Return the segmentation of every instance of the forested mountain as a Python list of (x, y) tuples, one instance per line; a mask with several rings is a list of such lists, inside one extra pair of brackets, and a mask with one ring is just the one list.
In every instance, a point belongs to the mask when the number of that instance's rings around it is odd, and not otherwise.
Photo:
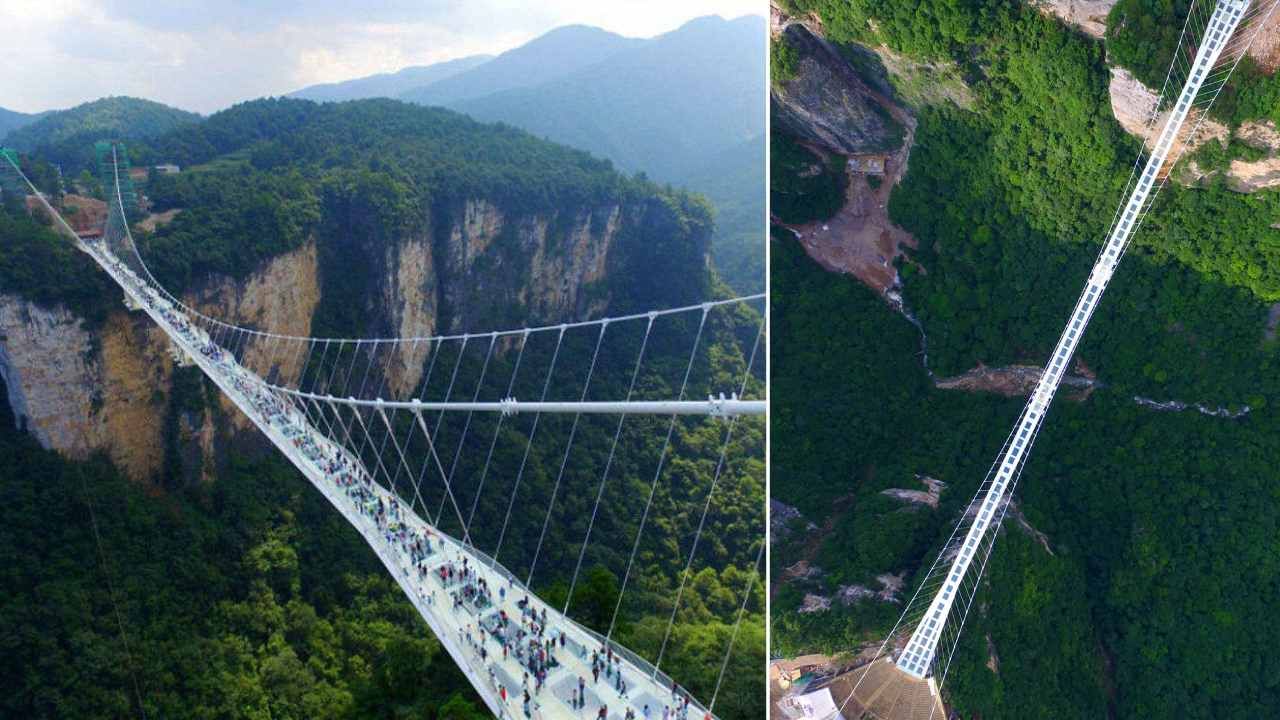
[(706, 194), (718, 210), (712, 258), (726, 281), (741, 293), (763, 290), (764, 251), (762, 233), (764, 211), (761, 164), (764, 151), (764, 123), (760, 92), (764, 83), (765, 21), (752, 15), (729, 21), (714, 16), (695, 19), (675, 30), (650, 39), (627, 38), (592, 27), (566, 25), (473, 68), (405, 92), (391, 93), (379, 75), (336, 85), (341, 97), (396, 96), (415, 103), (447, 106), (482, 120), (506, 122), (549, 139), (603, 156), (625, 172), (644, 172), (649, 178)]
[[(865, 286), (821, 269), (783, 227), (774, 238), (772, 491), (797, 512), (774, 547), (773, 647), (782, 654), (849, 651), (882, 641), (902, 606), (846, 592), (901, 577), (909, 595), (984, 477), (1025, 398), (938, 388), (936, 380), (977, 368), (1043, 364), (1085, 280), (1129, 174), (1138, 144), (1116, 123), (1109, 100), (1110, 60), (1166, 69), (1172, 48), (1158, 35), (1147, 45), (1115, 39), (1127, 31), (1112, 24), (1104, 45), (1033, 4), (785, 0), (783, 11), (818, 28), (875, 87), (881, 78), (916, 121), (908, 171), (888, 202), (891, 220), (919, 244), (896, 264), (907, 318)], [(1280, 577), (1266, 538), (1280, 521), (1273, 468), (1280, 456), (1275, 324), (1280, 192), (1240, 194), (1212, 181), (1201, 186), (1167, 185), (1134, 241), (1084, 338), (1074, 371), (1098, 380), (1085, 394), (1065, 392), (1055, 401), (1014, 495), (1024, 522), (1006, 520), (946, 679), (947, 699), (963, 717), (1243, 718), (1268, 715), (1280, 701), (1271, 670), (1279, 629), (1243, 620), (1263, 612)], [(819, 225), (840, 208), (845, 183), (869, 183), (779, 135), (773, 158), (790, 160), (819, 202), (792, 204)], [(1228, 125), (1264, 117), (1272, 110), (1232, 100), (1263, 96), (1275, 75), (1241, 75), (1215, 116)], [(1187, 5), (1122, 1), (1126, 29), (1152, 25), (1138, 15)], [(904, 499), (903, 490), (925, 495), (922, 477), (945, 482), (936, 508)], [(950, 82), (964, 92), (939, 92)]]
[(23, 151), (37, 152), (44, 159), (63, 166), (64, 175), (72, 175), (84, 169), (93, 169), (93, 142), (102, 138), (130, 139), (155, 137), (181, 126), (199, 121), (199, 115), (147, 100), (128, 97), (107, 97), (64, 110), (42, 114), (39, 119), (4, 136), (3, 143)]
[(610, 158), (626, 171), (643, 171), (660, 181), (682, 182), (709, 159), (762, 134), (764, 122), (760, 96), (764, 81), (765, 36), (762, 17), (746, 16), (730, 22), (713, 16), (696, 19), (675, 30), (553, 80), (523, 83), (518, 87), (452, 105), (481, 120), (501, 120), (543, 136)]
[(340, 101), (381, 97), (396, 97), (406, 92), (425, 87), (437, 82), (472, 69), (493, 59), (488, 55), (474, 55), (424, 66), (409, 67), (392, 73), (384, 73), (347, 81), (312, 85), (288, 94), (288, 97), (318, 101)]
[(764, 200), (768, 181), (765, 137), (761, 135), (742, 142), (704, 160), (702, 166), (693, 168), (683, 185), (705, 194), (714, 207), (716, 228), (712, 240), (712, 256), (717, 273), (739, 293), (763, 291), (763, 268), (765, 248), (761, 245), (761, 228), (763, 224)]
[[(762, 290), (763, 248), (760, 238), (763, 213), (762, 185), (724, 180), (746, 166), (762, 168), (764, 122), (760, 93), (764, 83), (765, 38), (762, 17), (748, 16), (732, 21), (710, 16), (691, 21), (675, 31), (644, 41), (593, 64), (545, 82), (527, 82), (513, 89), (446, 104), (480, 119), (507, 122), (537, 134), (609, 158), (626, 171), (643, 171), (652, 178), (706, 193), (721, 212), (713, 257), (730, 283), (741, 290)], [(430, 91), (425, 95), (407, 94), (410, 99), (433, 102)]]
[[(13, 571), (0, 581), (0, 613), (16, 630), (0, 672), (8, 689), (0, 715), (70, 718), (136, 714), (139, 695), (149, 716), (218, 716), (249, 712), (276, 717), (478, 717), (483, 710), (432, 636), (368, 549), (319, 495), (226, 405), (198, 371), (174, 367), (144, 318), (129, 317), (101, 274), (14, 201), (0, 209), (0, 317), (6, 325), (4, 378), (19, 424), (0, 427), (6, 542)], [(385, 100), (322, 104), (280, 98), (246, 103), (153, 138), (129, 142), (130, 152), (179, 160), (184, 172), (148, 182), (155, 230), (137, 229), (141, 250), (166, 285), (228, 320), (305, 335), (378, 335), (476, 331), (695, 302), (723, 292), (706, 266), (711, 212), (700, 198), (617, 173), (608, 162), (509, 127), (480, 123), (452, 111)], [(762, 535), (763, 465), (751, 458), (726, 468), (708, 524), (714, 559), (700, 561), (662, 666), (705, 697), (713, 687)], [(679, 478), (657, 491), (662, 520), (646, 529), (615, 637), (651, 658), (661, 643), (680, 570), (679, 549), (698, 521), (691, 509), (713, 480), (715, 458), (678, 464)], [(599, 514), (574, 613), (591, 627), (607, 628), (648, 485), (638, 452), (653, 447), (654, 426), (637, 420), (621, 436), (614, 501)], [(763, 622), (759, 582), (716, 710), (727, 718), (755, 718), (762, 690)], [(534, 586), (549, 597), (563, 597), (590, 511), (588, 493), (574, 492), (557, 503)], [(693, 368), (696, 387), (741, 374), (757, 318), (742, 312), (706, 324), (707, 357)], [(543, 419), (520, 492), (527, 504), (546, 507), (569, 423)], [(473, 494), (482, 515), (502, 512), (508, 487), (482, 494), (474, 483), (488, 443), (446, 421), (438, 437), (464, 448), (455, 488)], [(531, 426), (510, 420), (494, 460), (495, 477), (511, 479)], [(669, 393), (675, 349), (657, 342), (641, 385)], [(717, 424), (677, 424), (672, 447), (711, 447), (720, 440)], [(591, 487), (603, 457), (576, 457), (562, 477), (566, 488)], [(759, 458), (764, 434), (758, 424), (734, 434), (734, 456)], [(519, 573), (531, 567), (532, 542), (512, 542), (502, 561)], [(536, 538), (542, 515), (516, 512), (509, 537)], [(612, 437), (613, 428), (582, 422), (579, 441)], [(512, 356), (499, 350), (490, 371), (511, 373)], [(46, 178), (38, 152), (24, 158), (31, 175)], [(590, 348), (566, 342), (561, 357), (581, 359)], [(626, 379), (611, 373), (597, 381), (621, 392)], [(515, 393), (530, 396), (538, 379), (521, 377)], [(476, 530), (489, 544), (498, 527)], [(97, 517), (100, 546), (87, 516)]]
[(6, 135), (12, 131), (30, 124), (41, 117), (44, 113), (34, 114), (25, 113), (9, 110), (4, 108), (0, 108), (0, 142), (4, 142)]
[(523, 45), (503, 53), (474, 69), (428, 86), (407, 91), (400, 95), (401, 99), (422, 104), (451, 106), (459, 102), (521, 87), (536, 85), (561, 78), (602, 61), (618, 53), (642, 44), (642, 40), (624, 37), (595, 27), (571, 25), (557, 28)]

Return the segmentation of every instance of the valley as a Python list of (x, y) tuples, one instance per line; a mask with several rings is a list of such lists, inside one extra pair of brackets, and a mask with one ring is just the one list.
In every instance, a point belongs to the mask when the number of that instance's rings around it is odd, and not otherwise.
[[(367, 547), (270, 448), (242, 414), (194, 369), (175, 362), (169, 343), (146, 319), (128, 313), (115, 290), (6, 185), (0, 217), (0, 283), (6, 398), (3, 450), (11, 459), (8, 548), (47, 547), (46, 529), (20, 519), (43, 503), (69, 518), (63, 543), (98, 562), (60, 571), (49, 550), (12, 564), (23, 573), (6, 585), (3, 612), (47, 633), (46, 644), (23, 640), (2, 673), (16, 679), (40, 651), (49, 670), (14, 683), (3, 712), (33, 716), (92, 717), (103, 702), (123, 715), (145, 701), (147, 713), (178, 715), (193, 704), (212, 718), (234, 706), (283, 717), (477, 717), (483, 705)], [(318, 337), (461, 333), (690, 304), (728, 294), (707, 261), (714, 224), (707, 203), (689, 193), (617, 173), (611, 163), (506, 126), (479, 123), (452, 111), (383, 100), (321, 105), (301, 100), (262, 100), (125, 141), (136, 157), (189, 170), (140, 174), (146, 216), (134, 224), (139, 250), (165, 285), (199, 310), (254, 328)], [(618, 453), (619, 503), (601, 514), (574, 605), (587, 628), (608, 628), (625, 571), (631, 580), (615, 637), (644, 654), (665, 650), (663, 667), (704, 697), (720, 686), (722, 655), (732, 633), (744, 650), (734, 654), (717, 714), (747, 718), (763, 678), (741, 669), (761, 662), (764, 601), (741, 596), (761, 542), (762, 461), (748, 460), (716, 473), (720, 501), (705, 522), (716, 538), (716, 561), (698, 566), (672, 632), (663, 634), (677, 609), (659, 590), (681, 576), (679, 541), (699, 519), (687, 508), (707, 493), (715, 462), (681, 465), (682, 483), (659, 492), (657, 517), (634, 569), (618, 550), (637, 534), (644, 460)], [(528, 503), (544, 503), (561, 481), (583, 488), (594, 484), (598, 458), (588, 455), (557, 472), (569, 423), (544, 420), (537, 452), (510, 454), (538, 426), (511, 420), (494, 467), (521, 467)], [(564, 598), (588, 515), (581, 493), (560, 501), (539, 566), (538, 594)], [(759, 317), (749, 312), (707, 322), (706, 343), (713, 348), (694, 381), (741, 375)], [(86, 221), (96, 210), (62, 189), (52, 164), (59, 144), (21, 155), (24, 172), (61, 208), (81, 207)], [(531, 571), (541, 514), (517, 513), (510, 524), (515, 543), (503, 563)], [(78, 607), (39, 608), (51, 582), (118, 621), (76, 632)], [(386, 383), (408, 394), (433, 381), (421, 355), (387, 369)], [(665, 370), (673, 339), (654, 338), (654, 368), (639, 379), (648, 393), (672, 392)], [(716, 425), (681, 423), (672, 442), (696, 448), (720, 440)], [(505, 488), (467, 488), (482, 513), (501, 517)], [(733, 442), (749, 456), (763, 447), (763, 426), (746, 424)], [(625, 447), (645, 447), (652, 423), (634, 422), (620, 437)], [(474, 482), (486, 454), (474, 436), (462, 468)], [(104, 184), (90, 171), (67, 184), (90, 195)], [(513, 375), (511, 347), (496, 351), (492, 369)], [(39, 495), (29, 483), (52, 475), (66, 479)], [(74, 690), (47, 681), (67, 672), (84, 678)], [(521, 376), (513, 392), (536, 397), (534, 378)], [(603, 426), (583, 421), (581, 435), (607, 439)], [(597, 384), (614, 389), (625, 380), (611, 372)], [(458, 444), (460, 417), (441, 431)], [(576, 340), (562, 354), (586, 364)], [(112, 512), (96, 534), (89, 517)], [(485, 543), (495, 540), (498, 528), (484, 528)], [(753, 608), (739, 624), (742, 601)]]
[[(1021, 403), (1020, 389), (1038, 370), (1087, 271), (1136, 147), (1123, 126), (1138, 94), (1116, 92), (1116, 78), (1132, 71), (1118, 17), (1152, 13), (1147, 3), (1060, 3), (974, 8), (788, 0), (775, 7), (775, 20), (796, 17), (822, 32), (867, 86), (882, 78), (915, 119), (909, 167), (887, 197), (888, 218), (913, 239), (893, 265), (896, 277), (832, 274), (831, 252), (797, 240), (793, 227), (840, 229), (827, 244), (853, 254), (862, 225), (841, 225), (846, 183), (863, 181), (840, 158), (794, 162), (795, 174), (774, 172), (774, 344), (773, 498), (795, 510), (793, 529), (774, 545), (772, 638), (775, 656), (834, 655), (836, 667), (883, 640), (903, 606), (851, 588), (881, 588), (879, 577), (900, 576), (911, 593), (975, 490)], [(1125, 261), (1079, 352), (1079, 388), (1056, 401), (1015, 496), (1023, 521), (1001, 531), (945, 684), (947, 704), (963, 717), (1243, 717), (1271, 703), (1262, 673), (1237, 674), (1228, 689), (1192, 642), (1208, 617), (1238, 616), (1265, 601), (1239, 579), (1269, 583), (1256, 530), (1271, 523), (1272, 510), (1251, 509), (1247, 497), (1270, 492), (1265, 465), (1277, 456), (1274, 410), (1276, 347), (1266, 333), (1275, 275), (1269, 256), (1277, 210), (1275, 189), (1240, 181), (1275, 151), (1264, 141), (1240, 145), (1269, 123), (1270, 76), (1241, 74), (1237, 101), (1214, 111), (1227, 143), (1206, 142), (1176, 170)], [(1209, 653), (1233, 667), (1257, 667), (1268, 641), (1209, 622), (1225, 635)], [(920, 476), (944, 483), (935, 507), (897, 500), (918, 491)], [(934, 88), (947, 76), (966, 87), (920, 95), (921, 79), (902, 75), (902, 68), (927, 68)], [(797, 141), (775, 125), (774, 154)], [(790, 83), (775, 65), (775, 95)], [(812, 387), (824, 387), (822, 400), (802, 397)]]

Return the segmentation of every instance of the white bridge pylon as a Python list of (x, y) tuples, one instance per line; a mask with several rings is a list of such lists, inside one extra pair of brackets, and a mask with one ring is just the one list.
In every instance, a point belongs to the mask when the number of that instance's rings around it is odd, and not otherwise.
[[(605, 710), (609, 719), (670, 717), (674, 720), (711, 718), (739, 628), (735, 623), (709, 703), (698, 702), (682, 684), (660, 671), (683, 592), (739, 419), (765, 413), (766, 401), (742, 399), (761, 386), (751, 371), (764, 333), (763, 312), (736, 388), (703, 401), (685, 399), (701, 341), (712, 313), (763, 297), (729, 300), (605, 320), (479, 335), (377, 340), (290, 337), (237, 327), (204, 315), (173, 297), (156, 281), (136, 251), (127, 224), (113, 147), (116, 192), (103, 241), (82, 241), (8, 155), (3, 158), (36, 197), (61, 229), (123, 289), (128, 307), (143, 310), (169, 337), (173, 352), (200, 369), (347, 519), (369, 544), (497, 718), (579, 718)], [(619, 644), (613, 636), (627, 588), (679, 418), (702, 415), (724, 426), (718, 458), (692, 546), (678, 558), (684, 570), (662, 647), (653, 663)], [(646, 416), (667, 427), (608, 633), (597, 633), (572, 619), (568, 611), (602, 502), (618, 450), (626, 416)], [(529, 590), (581, 418), (615, 414), (618, 420), (585, 535), (569, 555), (578, 559), (563, 607), (554, 607)], [(560, 469), (533, 552), (526, 578), (517, 577), (498, 561), (542, 413), (573, 415)], [(504, 418), (521, 412), (534, 417), (494, 551), (487, 553), (476, 547), (477, 507)], [(656, 320), (680, 314), (693, 315), (696, 332), (677, 397), (669, 399), (637, 399), (637, 381)], [(430, 365), (450, 340), (460, 346), (446, 393), (440, 401), (411, 398), (385, 401), (370, 393), (336, 394), (333, 390), (365, 386), (355, 378), (389, 374), (387, 368), (426, 359), (418, 348), (431, 348)], [(514, 386), (530, 337), (546, 334), (557, 338), (538, 401), (522, 402), (508, 394), (491, 402), (477, 399), (492, 357), (502, 351), (516, 355), (508, 390)], [(587, 399), (607, 327), (638, 321), (644, 329), (626, 397), (608, 400)], [(495, 414), (497, 428), (468, 514), (459, 503), (456, 472), (474, 412)], [(576, 327), (596, 332), (595, 351), (576, 399), (546, 399), (566, 333)], [(471, 400), (455, 401), (452, 396), (466, 346), (473, 339), (488, 350)], [(453, 457), (442, 451), (442, 420), (446, 411), (466, 417)], [(760, 555), (742, 593), (738, 624), (746, 612)], [(437, 478), (438, 509), (432, 514), (424, 479)], [(440, 528), (442, 521), (457, 526), (460, 538)], [(430, 384), (430, 368), (418, 385)]]

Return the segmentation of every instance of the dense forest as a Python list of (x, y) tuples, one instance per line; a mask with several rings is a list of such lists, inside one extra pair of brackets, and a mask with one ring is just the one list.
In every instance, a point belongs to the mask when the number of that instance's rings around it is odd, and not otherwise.
[[(1051, 554), (1017, 523), (1006, 522), (946, 685), (956, 708), (964, 717), (1257, 717), (1276, 705), (1274, 632), (1247, 619), (1262, 611), (1280, 575), (1267, 541), (1280, 517), (1268, 469), (1280, 458), (1275, 342), (1266, 330), (1267, 304), (1277, 300), (1280, 199), (1274, 190), (1243, 196), (1217, 186), (1198, 189), (1169, 186), (1139, 233), (1084, 339), (1078, 358), (1102, 383), (1085, 400), (1057, 399), (1016, 493), (1027, 522), (1046, 537)], [(921, 244), (900, 267), (905, 301), (923, 325), (930, 369), (940, 375), (1017, 362), (1042, 364), (1089, 270), (1138, 148), (1111, 117), (1103, 45), (1027, 4), (1003, 2), (876, 3), (787, 0), (790, 11), (816, 13), (833, 42), (888, 46), (915, 59), (953, 63), (978, 99), (968, 111), (946, 103), (913, 107), (919, 121), (909, 172), (890, 200), (891, 217)], [(884, 637), (901, 607), (867, 600), (815, 614), (796, 613), (806, 591), (832, 595), (840, 584), (875, 585), (877, 574), (906, 571), (908, 580), (930, 562), (994, 456), (1023, 401), (936, 389), (921, 365), (921, 332), (855, 281), (823, 273), (784, 232), (773, 241), (773, 494), (803, 513), (773, 553), (773, 578), (802, 557), (821, 567), (822, 576), (785, 583), (773, 598), (774, 653), (841, 652)], [(938, 511), (913, 507), (879, 494), (885, 488), (921, 489), (919, 475), (946, 482)], [(1136, 396), (1250, 411), (1238, 419), (1153, 410), (1134, 401)], [(1236, 97), (1263, 97), (1268, 83), (1241, 76)], [(1235, 122), (1261, 114), (1224, 105), (1221, 116)], [(819, 547), (804, 528), (808, 521), (820, 527)], [(1115, 14), (1148, 5), (1121, 2)]]
[[(170, 447), (164, 471), (144, 485), (125, 479), (104, 459), (74, 464), (42, 450), (11, 426), (5, 433), (7, 513), (40, 515), (31, 508), (49, 506), (74, 520), (50, 528), (29, 518), (8, 523), (12, 548), (58, 547), (58, 557), (106, 558), (68, 573), (43, 550), (28, 553), (4, 582), (0, 611), (26, 619), (5, 626), (26, 629), (6, 640), (12, 660), (4, 670), (9, 715), (52, 717), (131, 714), (140, 695), (149, 714), (224, 717), (472, 717), (483, 708), (361, 541), (299, 476), (273, 453), (242, 437), (218, 463), (218, 479), (209, 485), (187, 482), (182, 453)], [(130, 152), (176, 160), (185, 166), (180, 176), (154, 176), (145, 189), (156, 210), (183, 209), (171, 223), (138, 239), (161, 280), (176, 290), (193, 287), (212, 272), (242, 278), (269, 258), (316, 239), (322, 296), (313, 321), (314, 332), (349, 336), (382, 329), (368, 312), (367, 249), (396, 243), (421, 228), (428, 213), (448, 214), (461, 200), (484, 197), (511, 214), (557, 217), (616, 203), (630, 214), (606, 282), (610, 314), (691, 303), (728, 292), (706, 264), (712, 214), (700, 198), (615, 173), (609, 163), (504, 126), (479, 124), (453, 112), (379, 100), (323, 106), (293, 99), (246, 104), (155, 137), (130, 141)], [(754, 587), (715, 710), (725, 718), (756, 717), (763, 691), (763, 589), (753, 570), (763, 537), (763, 425), (758, 421), (739, 424), (662, 667), (704, 699), (711, 697), (747, 585)], [(624, 598), (616, 638), (649, 659), (662, 645), (679, 577), (713, 477), (724, 427), (718, 422), (675, 423), (672, 451)], [(656, 420), (628, 423), (613, 472), (612, 501), (602, 508), (573, 603), (574, 618), (599, 630), (608, 628), (666, 424)], [(45, 305), (64, 304), (91, 318), (118, 308), (118, 294), (39, 220), (10, 205), (0, 215), (7, 246), (0, 258), (0, 288)], [(554, 603), (565, 596), (591, 509), (591, 494), (613, 434), (611, 422), (583, 421), (563, 483), (569, 491), (558, 501), (533, 586)], [(760, 315), (742, 308), (711, 315), (689, 385), (691, 396), (731, 387), (750, 375), (750, 393), (762, 393), (762, 355), (747, 367)], [(503, 481), (481, 496), (474, 480), (495, 427), (487, 417), (462, 442), (457, 419), (439, 429), (439, 443), (462, 449), (458, 491), (484, 515), (502, 512), (531, 427), (529, 417), (504, 424), (493, 466)], [(547, 508), (570, 428), (567, 419), (543, 419), (519, 492), (519, 507)], [(697, 317), (651, 339), (638, 390), (670, 397), (678, 385)], [(176, 375), (165, 423), (171, 438), (181, 415), (220, 414), (213, 387), (189, 372)], [(519, 575), (530, 571), (542, 514), (522, 511), (513, 520), (502, 562)], [(625, 391), (629, 364), (604, 361), (593, 387), (605, 394)], [(500, 297), (484, 316), (494, 325), (571, 319), (520, 317), (523, 308)], [(80, 604), (53, 612), (37, 607), (45, 585), (55, 585)], [(582, 370), (592, 347), (573, 340), (560, 349), (560, 367)], [(33, 253), (74, 270), (55, 277), (20, 262)], [(490, 364), (490, 378), (510, 375), (514, 358), (504, 352)], [(514, 390), (523, 398), (534, 394), (538, 378), (524, 372)], [(72, 707), (60, 679), (73, 677), (84, 704)], [(526, 366), (545, 360), (552, 348), (534, 347), (525, 356)], [(100, 526), (101, 551), (85, 514), (91, 508)], [(497, 526), (477, 529), (478, 542), (492, 544)], [(88, 615), (97, 631), (88, 637), (74, 619)], [(507, 261), (520, 261), (517, 249), (494, 243)], [(476, 383), (475, 368), (463, 368), (458, 384)], [(35, 655), (48, 665), (33, 673)]]
[(0, 467), (4, 467), (0, 527), (4, 560), (0, 673), (6, 688), (0, 713), (10, 717), (87, 718), (150, 716), (160, 717), (433, 718), (473, 719), (487, 716), (468, 684), (371, 552), (351, 552), (364, 543), (281, 457), (237, 461), (213, 483), (158, 495), (126, 479), (104, 458), (76, 464), (40, 447), (0, 412)]

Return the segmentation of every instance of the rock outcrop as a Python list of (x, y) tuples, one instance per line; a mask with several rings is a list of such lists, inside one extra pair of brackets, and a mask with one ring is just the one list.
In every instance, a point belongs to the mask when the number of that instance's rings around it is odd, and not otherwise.
[[(1124, 68), (1112, 67), (1109, 89), (1113, 113), (1117, 120), (1126, 131), (1147, 143), (1149, 149), (1154, 146), (1155, 136), (1149, 132), (1148, 122), (1156, 108), (1159, 98), (1158, 93), (1145, 85)], [(1184, 146), (1183, 153), (1190, 154), (1210, 139), (1227, 140), (1231, 131), (1224, 125), (1208, 117), (1201, 117), (1197, 114), (1189, 114), (1177, 142)], [(1165, 110), (1155, 124), (1159, 128), (1170, 110)], [(1176, 143), (1171, 155), (1179, 152)]]
[[(935, 386), (941, 389), (975, 392), (992, 392), (1008, 397), (1029, 396), (1039, 381), (1043, 371), (1041, 366), (1015, 364), (1001, 367), (991, 367), (980, 365), (969, 371), (959, 375), (935, 379)], [(1072, 399), (1082, 400), (1087, 398), (1089, 392), (1100, 384), (1084, 366), (1077, 361), (1076, 371), (1063, 376), (1061, 383), (1064, 388), (1078, 390)]]
[(1228, 187), (1239, 192), (1249, 193), (1270, 188), (1280, 187), (1280, 135), (1275, 124), (1268, 121), (1243, 123), (1235, 132), (1235, 137), (1246, 145), (1266, 153), (1265, 157), (1256, 160), (1232, 159), (1226, 173)]
[(550, 318), (575, 317), (603, 308), (608, 299), (591, 295), (589, 288), (604, 278), (609, 254), (614, 247), (622, 221), (620, 208), (612, 206), (576, 211), (563, 209), (564, 218), (509, 214), (486, 200), (468, 201), (454, 213), (459, 219), (448, 227), (438, 274), (444, 278), (467, 278), (466, 282), (445, 282), (441, 287), (441, 302), (451, 309), (447, 331), (458, 332), (489, 327), (495, 314), (503, 314), (494, 303), (523, 306), (532, 317)]
[(794, 53), (796, 66), (792, 76), (773, 83), (771, 93), (773, 122), (781, 129), (805, 143), (843, 155), (890, 151), (902, 145), (903, 128), (872, 99), (870, 90), (838, 52), (800, 23), (790, 23), (781, 32), (774, 42), (783, 43)]
[(1091, 36), (1100, 39), (1105, 37), (1108, 13), (1118, 0), (1032, 0), (1033, 4), (1044, 12), (1051, 13)]

